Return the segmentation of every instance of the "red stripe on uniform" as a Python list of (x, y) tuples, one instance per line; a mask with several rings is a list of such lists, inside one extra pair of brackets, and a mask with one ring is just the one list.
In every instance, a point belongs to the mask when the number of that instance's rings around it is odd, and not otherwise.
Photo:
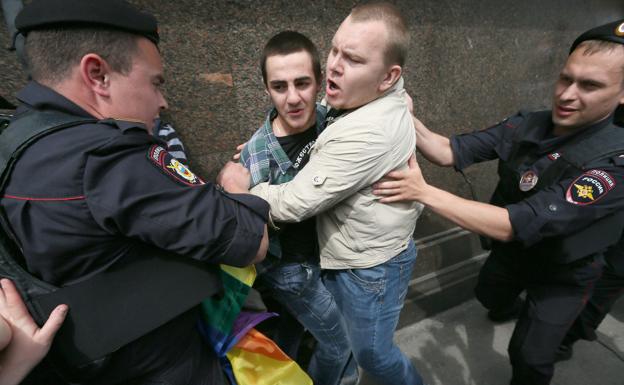
[(31, 201), (65, 201), (80, 200), (85, 199), (85, 196), (63, 197), (65, 198), (40, 198), (24, 197), (9, 195), (4, 195), (4, 198), (20, 200)]

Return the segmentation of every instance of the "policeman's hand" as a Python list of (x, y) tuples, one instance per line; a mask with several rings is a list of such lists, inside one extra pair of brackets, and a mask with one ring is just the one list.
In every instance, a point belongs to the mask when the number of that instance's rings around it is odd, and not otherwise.
[(67, 305), (59, 305), (52, 312), (43, 327), (39, 328), (30, 315), (14, 284), (9, 279), (2, 279), (0, 293), (0, 315), (11, 329), (11, 338), (7, 346), (0, 353), (0, 384), (17, 384), (46, 355), (49, 350), (55, 335), (61, 326), (66, 316), (68, 309)]
[(424, 179), (421, 171), (416, 161), (415, 154), (408, 160), (408, 169), (399, 171), (393, 171), (389, 173), (379, 182), (373, 184), (373, 194), (382, 197), (379, 202), (387, 203), (401, 201), (419, 201), (422, 192), (427, 185)]
[(232, 160), (236, 162), (238, 162), (240, 159), (241, 153), (247, 142), (243, 142), (245, 143), (239, 144), (236, 148), (236, 153), (232, 156)]
[(250, 175), (247, 169), (239, 163), (235, 163), (231, 161), (224, 166), (218, 175), (216, 181), (220, 185), (228, 192), (233, 193), (248, 193), (250, 185)]

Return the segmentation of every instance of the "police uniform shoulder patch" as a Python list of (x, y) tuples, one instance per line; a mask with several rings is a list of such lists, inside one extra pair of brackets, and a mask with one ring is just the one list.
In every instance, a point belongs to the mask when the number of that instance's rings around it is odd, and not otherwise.
[(566, 192), (566, 200), (571, 203), (577, 205), (588, 205), (596, 202), (604, 196), (615, 187), (615, 179), (608, 173), (602, 170), (593, 169), (585, 172), (571, 183)]
[(173, 179), (186, 185), (193, 186), (202, 185), (206, 183), (191, 171), (188, 167), (184, 165), (176, 159), (164, 148), (158, 145), (152, 145), (149, 149), (147, 156), (151, 163), (159, 169), (165, 174), (173, 178)]

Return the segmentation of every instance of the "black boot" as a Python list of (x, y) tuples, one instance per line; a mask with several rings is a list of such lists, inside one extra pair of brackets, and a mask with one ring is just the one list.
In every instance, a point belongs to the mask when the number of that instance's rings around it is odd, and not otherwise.
[(564, 342), (558, 347), (556, 352), (555, 355), (555, 362), (566, 361), (571, 359), (573, 355), (573, 347), (572, 343), (568, 344)]

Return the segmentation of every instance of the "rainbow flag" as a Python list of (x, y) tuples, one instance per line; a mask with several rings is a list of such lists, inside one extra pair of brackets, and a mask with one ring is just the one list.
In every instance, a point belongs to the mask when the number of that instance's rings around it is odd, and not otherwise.
[(283, 385), (312, 385), (312, 381), (304, 371), (289, 357), (279, 349), (274, 342), (255, 329), (251, 329), (227, 354), (230, 363), (237, 382), (240, 385), (244, 384), (265, 385), (274, 385), (278, 384)]
[(221, 265), (221, 276), (224, 288), (222, 297), (205, 299), (202, 303), (202, 318), (199, 323), (199, 329), (220, 358), (225, 371), (231, 383), (237, 385), (267, 385), (271, 384), (290, 385), (312, 385), (312, 381), (297, 363), (284, 354), (274, 342), (254, 329), (256, 325), (265, 320), (276, 315), (275, 313), (242, 311), (242, 307), (256, 276), (255, 266), (240, 268), (225, 265)]

